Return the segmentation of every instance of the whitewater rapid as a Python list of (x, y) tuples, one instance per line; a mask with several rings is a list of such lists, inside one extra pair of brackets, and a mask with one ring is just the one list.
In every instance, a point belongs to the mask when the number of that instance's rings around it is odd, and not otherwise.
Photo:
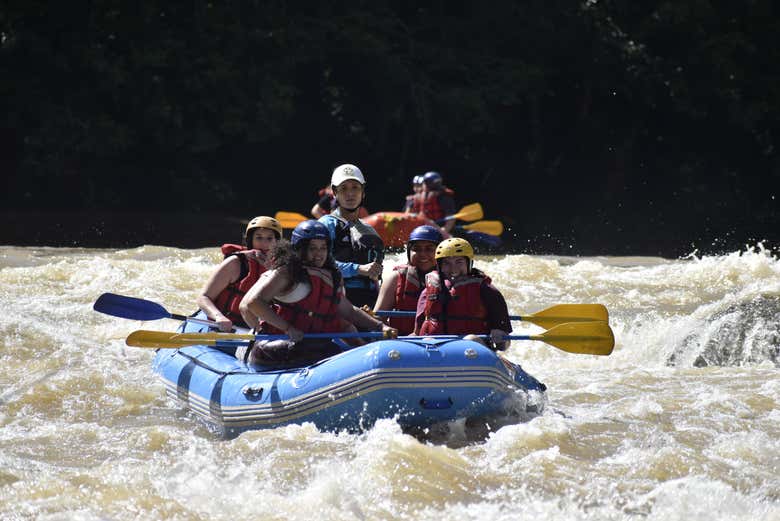
[[(123, 250), (0, 247), (0, 519), (310, 519), (550, 519), (779, 520), (780, 508), (780, 260), (760, 245), (724, 255), (677, 259), (512, 255), (478, 258), (475, 265), (490, 275), (506, 297), (512, 314), (528, 314), (562, 302), (601, 303), (608, 307), (617, 345), (609, 358), (570, 354), (539, 342), (515, 342), (507, 355), (548, 386), (548, 406), (543, 415), (471, 438), (455, 423), (444, 437), (428, 443), (406, 434), (390, 419), (361, 434), (319, 432), (308, 424), (245, 433), (233, 440), (222, 440), (165, 397), (164, 388), (151, 372), (152, 350), (124, 346), (124, 338), (135, 329), (173, 330), (177, 323), (170, 320), (142, 323), (101, 315), (91, 308), (100, 293), (111, 292), (156, 301), (175, 313), (193, 312), (196, 294), (220, 258), (216, 248), (191, 250), (152, 246)], [(516, 322), (515, 332), (539, 332), (536, 326)], [(402, 255), (390, 255), (385, 264), (403, 261)]]

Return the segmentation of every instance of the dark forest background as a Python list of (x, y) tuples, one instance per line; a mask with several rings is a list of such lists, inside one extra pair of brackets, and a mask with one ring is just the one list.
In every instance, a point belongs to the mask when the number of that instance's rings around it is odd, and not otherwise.
[(398, 210), (414, 175), (436, 169), (454, 190), (458, 205), (481, 201), (487, 217), (506, 223), (505, 243), (514, 251), (531, 253), (679, 255), (737, 250), (762, 240), (777, 248), (780, 115), (780, 27), (776, 4), (768, 0), (572, 1), (413, 2), (371, 1), (317, 2), (253, 1), (104, 0), (59, 2), (1, 0), (0, 5), (0, 165), (5, 225), (0, 242), (119, 246), (148, 243), (188, 246), (215, 244), (212, 222), (224, 240), (235, 239), (241, 218), (283, 210), (307, 213), (334, 167), (347, 161), (361, 166), (368, 180), (368, 206), (371, 211)]

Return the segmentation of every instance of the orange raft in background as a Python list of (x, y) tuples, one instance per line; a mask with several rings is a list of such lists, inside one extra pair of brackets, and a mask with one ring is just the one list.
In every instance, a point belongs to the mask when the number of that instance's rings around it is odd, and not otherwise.
[(374, 228), (384, 242), (385, 247), (394, 248), (400, 248), (404, 247), (412, 230), (417, 227), (426, 224), (439, 227), (434, 221), (420, 214), (415, 214), (399, 212), (378, 212), (360, 219)]

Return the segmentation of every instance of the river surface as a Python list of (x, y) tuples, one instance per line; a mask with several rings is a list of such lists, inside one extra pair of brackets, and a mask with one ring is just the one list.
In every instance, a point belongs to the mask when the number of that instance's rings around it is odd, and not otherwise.
[[(609, 357), (570, 354), (539, 342), (514, 342), (507, 355), (548, 386), (548, 405), (543, 414), (490, 432), (473, 440), (453, 426), (445, 438), (431, 442), (405, 434), (393, 420), (385, 420), (361, 434), (319, 432), (310, 423), (245, 433), (232, 440), (221, 440), (190, 414), (169, 400), (150, 366), (155, 351), (124, 346), (124, 338), (135, 329), (173, 330), (173, 320), (140, 323), (95, 313), (91, 306), (101, 293), (110, 292), (153, 300), (175, 314), (193, 312), (196, 294), (220, 258), (216, 248), (189, 250), (152, 246), (123, 250), (0, 247), (0, 520), (127, 520), (131, 519), (254, 520), (342, 519), (477, 520), (780, 520), (780, 261), (760, 245), (730, 254), (673, 260), (650, 258), (506, 256), (477, 258), (476, 266), (487, 272), (506, 297), (512, 314), (528, 314), (561, 302), (602, 303), (608, 307), (617, 345)], [(539, 332), (537, 327), (519, 323), (515, 333)]]

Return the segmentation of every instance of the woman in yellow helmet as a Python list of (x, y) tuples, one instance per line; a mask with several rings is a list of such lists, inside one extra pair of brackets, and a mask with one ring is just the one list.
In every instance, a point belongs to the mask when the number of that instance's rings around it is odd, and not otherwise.
[(489, 335), (494, 349), (505, 350), (510, 342), (503, 340), (512, 330), (506, 303), (502, 293), (491, 284), (491, 279), (481, 271), (473, 267), (474, 251), (469, 242), (461, 238), (451, 238), (443, 241), (436, 247), (435, 256), (437, 269), (425, 276), (425, 288), (418, 299), (415, 333), (421, 335), (451, 334), (462, 335)]
[(198, 306), (211, 320), (215, 321), (221, 331), (230, 331), (234, 326), (246, 328), (256, 328), (257, 324), (247, 324), (239, 311), (239, 305), (243, 297), (270, 265), (269, 251), (282, 236), (282, 225), (274, 218), (265, 216), (258, 216), (249, 221), (244, 234), (244, 245), (224, 244), (221, 249), (225, 259), (210, 277), (197, 300)]

